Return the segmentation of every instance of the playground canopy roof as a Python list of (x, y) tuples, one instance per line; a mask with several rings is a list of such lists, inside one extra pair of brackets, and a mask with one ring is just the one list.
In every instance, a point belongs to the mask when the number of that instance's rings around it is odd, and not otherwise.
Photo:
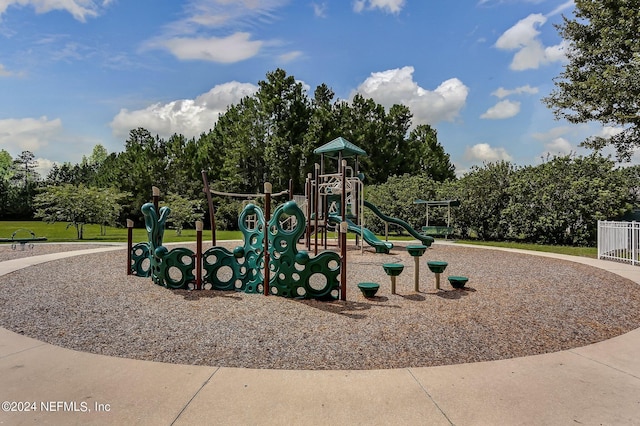
[(452, 207), (456, 207), (460, 205), (460, 201), (458, 200), (452, 200), (432, 201), (428, 201), (420, 199), (414, 200), (414, 204), (427, 204), (427, 206), (439, 206)]
[(341, 137), (339, 137), (315, 149), (314, 152), (316, 154), (325, 154), (331, 157), (337, 157), (337, 153), (341, 153), (343, 158), (355, 157), (356, 156), (367, 156), (367, 152), (345, 139)]

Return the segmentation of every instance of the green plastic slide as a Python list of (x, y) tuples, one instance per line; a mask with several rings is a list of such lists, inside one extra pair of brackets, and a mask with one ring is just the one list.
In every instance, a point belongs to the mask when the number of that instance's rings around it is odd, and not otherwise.
[(367, 201), (364, 201), (364, 206), (368, 208), (377, 216), (384, 221), (395, 224), (403, 228), (412, 236), (420, 241), (428, 247), (434, 242), (434, 238), (420, 233), (412, 228), (408, 223), (400, 219), (390, 217), (384, 214), (373, 204)]
[[(371, 246), (375, 248), (377, 253), (389, 253), (390, 248), (393, 248), (393, 244), (388, 242), (383, 241), (377, 238), (373, 232), (366, 228), (362, 228), (347, 218), (346, 222), (348, 226), (348, 230), (357, 234), (361, 236), (363, 240)], [(329, 216), (329, 222), (333, 224), (339, 225), (342, 220), (340, 216), (331, 215), (333, 216)]]

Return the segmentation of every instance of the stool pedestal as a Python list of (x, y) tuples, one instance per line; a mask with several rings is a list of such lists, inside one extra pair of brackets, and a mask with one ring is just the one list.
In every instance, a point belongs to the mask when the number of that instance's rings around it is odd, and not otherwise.
[(385, 272), (391, 279), (391, 294), (396, 294), (396, 277), (401, 274), (404, 268), (404, 265), (395, 263), (390, 263), (386, 264), (383, 264), (383, 268)]
[(428, 261), (427, 264), (430, 270), (434, 273), (436, 278), (435, 289), (438, 290), (440, 289), (440, 274), (443, 273), (448, 265), (448, 263), (443, 261)]
[(423, 245), (408, 245), (407, 250), (414, 260), (414, 291), (417, 292), (419, 291), (420, 257), (423, 255), (427, 248), (427, 246)]

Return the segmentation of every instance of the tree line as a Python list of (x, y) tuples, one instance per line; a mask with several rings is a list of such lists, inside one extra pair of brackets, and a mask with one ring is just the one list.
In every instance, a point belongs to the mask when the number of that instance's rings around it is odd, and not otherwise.
[[(86, 197), (98, 197), (97, 192), (89, 193), (89, 188), (111, 188), (110, 199), (121, 199), (122, 207), (109, 216), (110, 223), (122, 223), (127, 216), (142, 224), (140, 206), (149, 200), (151, 186), (158, 186), (166, 196), (179, 196), (186, 200), (201, 200), (203, 196), (201, 172), (206, 170), (213, 189), (230, 192), (251, 193), (260, 192), (265, 181), (271, 181), (275, 190), (286, 189), (291, 179), (296, 193), (303, 193), (306, 175), (312, 172), (320, 157), (312, 153), (314, 149), (337, 137), (342, 136), (367, 151), (369, 156), (361, 158), (361, 170), (367, 175), (367, 183), (384, 183), (389, 175), (426, 173), (437, 180), (453, 179), (456, 173), (448, 155), (437, 139), (437, 132), (429, 125), (412, 126), (412, 114), (407, 106), (395, 105), (388, 109), (372, 100), (358, 95), (350, 102), (334, 98), (335, 94), (324, 84), (317, 87), (312, 98), (308, 95), (301, 83), (280, 68), (267, 74), (265, 80), (259, 82), (257, 92), (228, 107), (209, 132), (190, 138), (176, 134), (164, 139), (142, 128), (131, 130), (121, 153), (109, 153), (99, 144), (90, 155), (77, 164), (66, 163), (54, 166), (45, 178), (41, 179), (34, 171), (37, 166), (33, 153), (26, 151), (13, 160), (5, 150), (0, 157), (0, 175), (3, 191), (0, 195), (0, 219), (24, 219), (41, 218), (54, 220), (52, 202), (62, 197), (49, 188), (73, 185), (87, 192)], [(234, 227), (238, 204), (229, 200), (217, 199), (223, 226)], [(96, 211), (85, 217), (99, 217)], [(39, 196), (41, 192), (49, 192), (49, 197)]]
[[(585, 157), (572, 155), (546, 158), (540, 165), (517, 166), (510, 162), (502, 161), (475, 166), (461, 178), (439, 182), (426, 175), (393, 176), (386, 183), (365, 188), (367, 200), (381, 207), (384, 213), (405, 220), (418, 230), (426, 223), (425, 204), (415, 204), (414, 200), (459, 200), (461, 204), (450, 211), (455, 237), (499, 241), (514, 241), (556, 245), (595, 246), (597, 236), (597, 221), (620, 219), (640, 205), (640, 166), (622, 168), (606, 157), (596, 153)], [(429, 210), (429, 225), (446, 225), (448, 210), (440, 207)], [(378, 233), (384, 232), (384, 224), (370, 213), (365, 218), (365, 225)]]

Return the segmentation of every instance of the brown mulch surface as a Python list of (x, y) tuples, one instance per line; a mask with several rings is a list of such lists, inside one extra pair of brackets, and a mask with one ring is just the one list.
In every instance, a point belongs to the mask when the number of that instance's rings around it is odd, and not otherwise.
[[(174, 363), (235, 367), (286, 369), (370, 369), (430, 366), (502, 359), (564, 350), (608, 339), (640, 327), (640, 285), (597, 268), (561, 260), (463, 246), (435, 244), (420, 260), (420, 292), (414, 292), (414, 262), (403, 247), (397, 246), (387, 255), (351, 249), (348, 256), (348, 301), (325, 302), (230, 292), (170, 290), (154, 285), (150, 279), (124, 275), (126, 250), (87, 255), (41, 264), (0, 277), (0, 327), (67, 348), (106, 355)], [(382, 263), (404, 263), (405, 271), (397, 278), (397, 295), (390, 294), (390, 280), (382, 270)], [(427, 259), (448, 261), (439, 292), (434, 289), (434, 275), (426, 266)], [(375, 298), (365, 299), (356, 286), (363, 281), (379, 282), (381, 286)], [(446, 279), (447, 274), (470, 277), (465, 290), (453, 290)]]

